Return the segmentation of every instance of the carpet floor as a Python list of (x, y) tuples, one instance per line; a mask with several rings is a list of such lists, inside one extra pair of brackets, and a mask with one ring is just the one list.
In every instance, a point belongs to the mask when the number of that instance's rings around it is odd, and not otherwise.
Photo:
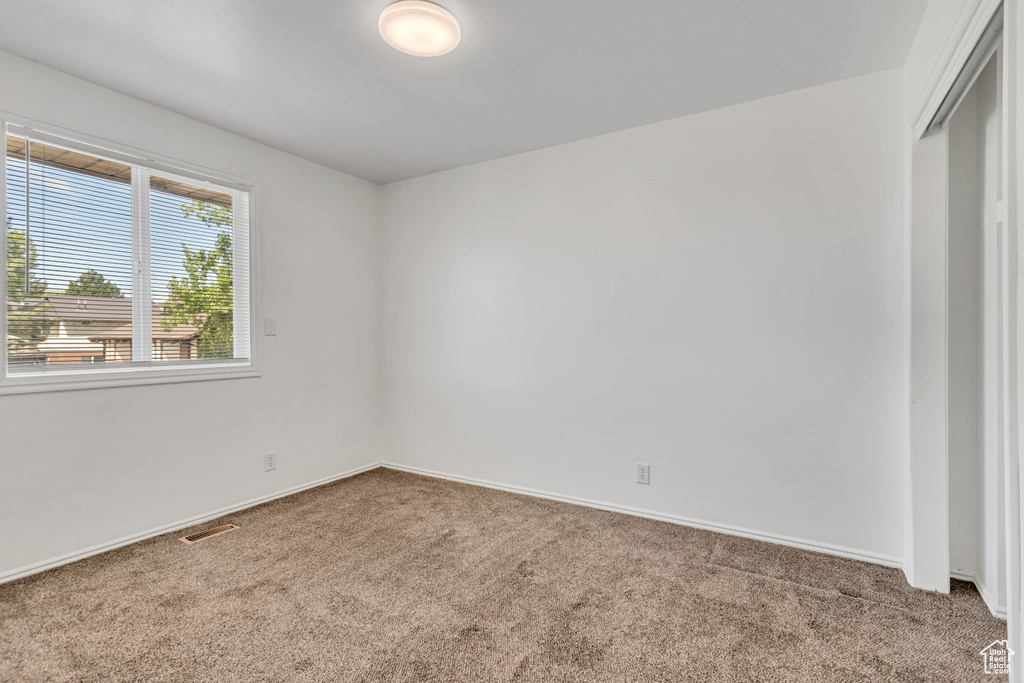
[(179, 542), (179, 531), (0, 586), (0, 681), (253, 681), (450, 682), (861, 681), (988, 681), (978, 651), (1006, 634), (1005, 623), (991, 616), (971, 583), (955, 582), (950, 596), (913, 590), (898, 570), (691, 528), (380, 469), (218, 519), (188, 532), (232, 522), (241, 529), (190, 546)]

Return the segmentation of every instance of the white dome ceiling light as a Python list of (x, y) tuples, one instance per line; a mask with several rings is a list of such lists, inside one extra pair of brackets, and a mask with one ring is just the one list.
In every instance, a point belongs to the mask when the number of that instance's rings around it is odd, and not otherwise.
[(430, 57), (443, 55), (451, 51), (458, 45), (461, 35), (459, 23), (451, 13), (436, 4), (422, 0), (400, 0), (383, 9), (379, 21), (379, 31), (386, 42), (399, 51), (415, 56)]

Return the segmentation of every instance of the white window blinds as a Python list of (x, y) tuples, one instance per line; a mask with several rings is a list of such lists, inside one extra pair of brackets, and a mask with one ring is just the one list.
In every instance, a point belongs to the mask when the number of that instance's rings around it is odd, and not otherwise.
[(6, 363), (8, 377), (18, 374), (247, 363), (250, 357), (249, 314), (249, 201), (245, 189), (169, 172), (124, 155), (96, 153), (96, 149), (8, 124), (5, 131), (6, 231)]

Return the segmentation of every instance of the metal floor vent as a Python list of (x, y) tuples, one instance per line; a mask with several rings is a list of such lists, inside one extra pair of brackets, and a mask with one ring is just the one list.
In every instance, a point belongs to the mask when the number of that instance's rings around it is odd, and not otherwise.
[(240, 527), (232, 524), (226, 524), (208, 529), (179, 538), (183, 543), (190, 544), (194, 543), (219, 535), (232, 531)]

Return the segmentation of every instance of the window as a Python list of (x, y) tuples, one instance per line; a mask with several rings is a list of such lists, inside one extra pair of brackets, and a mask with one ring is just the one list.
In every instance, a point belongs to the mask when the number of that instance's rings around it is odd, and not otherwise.
[(223, 180), (6, 122), (4, 129), (5, 286), (3, 387), (68, 384), (118, 377), (118, 382), (188, 377), (226, 376), (253, 369), (250, 338), (249, 215), (251, 185)]

